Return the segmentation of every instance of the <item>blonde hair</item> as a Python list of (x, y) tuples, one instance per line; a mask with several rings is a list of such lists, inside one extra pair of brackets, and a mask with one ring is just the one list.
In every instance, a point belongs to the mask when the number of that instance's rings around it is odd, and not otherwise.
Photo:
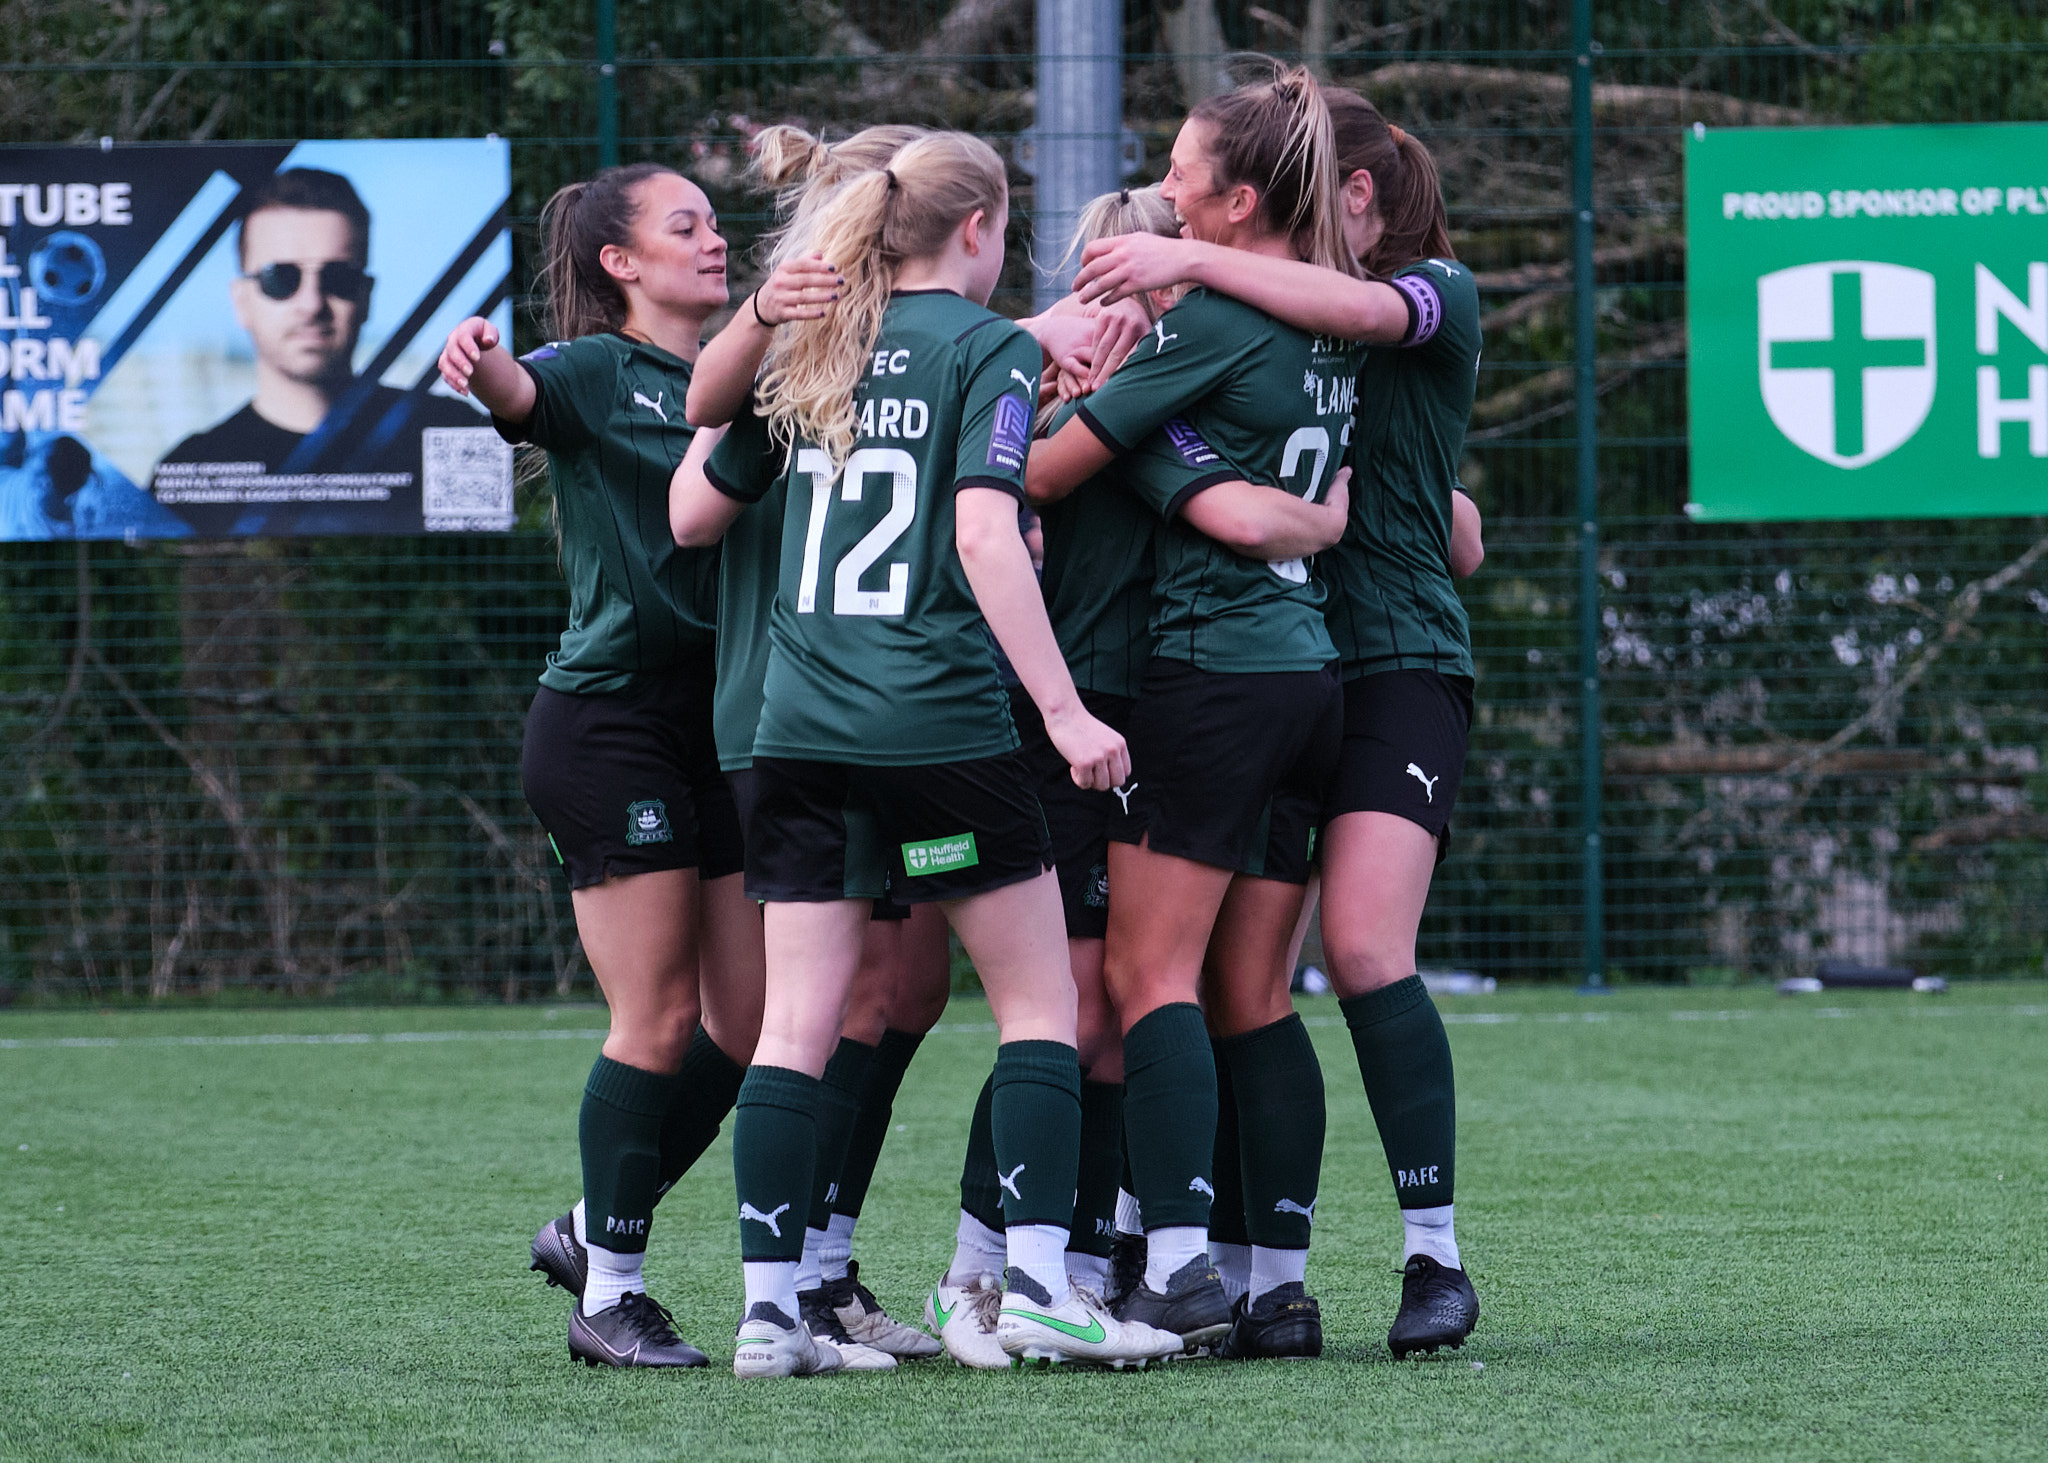
[(837, 142), (828, 142), (794, 125), (780, 124), (766, 128), (753, 139), (748, 174), (755, 185), (774, 194), (774, 210), (784, 221), (763, 238), (763, 261), (770, 270), (809, 248), (809, 226), (839, 185), (858, 175), (885, 167), (902, 147), (929, 134), (929, 129), (906, 124), (886, 124), (865, 128)]
[(1299, 258), (1356, 278), (1362, 272), (1342, 234), (1341, 187), (1332, 114), (1313, 75), (1303, 67), (1282, 68), (1275, 62), (1273, 77), (1199, 103), (1188, 116), (1212, 127), (1207, 149), (1218, 191), (1249, 184), (1259, 194), (1259, 210), (1270, 228), (1288, 236)]
[(778, 439), (801, 438), (826, 450), (836, 471), (858, 436), (853, 396), (879, 331), (898, 274), (906, 261), (937, 255), (954, 229), (978, 209), (992, 216), (1007, 199), (1007, 182), (1002, 160), (987, 143), (959, 131), (926, 134), (898, 150), (883, 168), (862, 173), (836, 186), (807, 223), (809, 245), (837, 267), (847, 283), (837, 308), (824, 318), (781, 326), (779, 344), (756, 387), (762, 412)]
[[(1059, 267), (1063, 269), (1086, 245), (1097, 240), (1137, 233), (1148, 233), (1170, 238), (1179, 238), (1179, 223), (1173, 206), (1164, 199), (1156, 185), (1137, 189), (1125, 189), (1097, 196), (1081, 210), (1074, 234)], [(1061, 406), (1056, 400), (1040, 408), (1035, 427), (1042, 432)], [(1148, 299), (1141, 299), (1149, 314), (1153, 307)]]

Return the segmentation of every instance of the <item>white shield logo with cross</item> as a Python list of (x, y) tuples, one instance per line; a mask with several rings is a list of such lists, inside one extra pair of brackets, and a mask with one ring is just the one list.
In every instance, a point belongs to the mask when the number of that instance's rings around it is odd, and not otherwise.
[(1821, 460), (1848, 470), (1885, 458), (1911, 438), (1927, 417), (1936, 392), (1935, 281), (1930, 273), (1897, 265), (1864, 261), (1828, 261), (1764, 274), (1758, 281), (1760, 370), (1763, 401), (1773, 422), (1798, 447)]

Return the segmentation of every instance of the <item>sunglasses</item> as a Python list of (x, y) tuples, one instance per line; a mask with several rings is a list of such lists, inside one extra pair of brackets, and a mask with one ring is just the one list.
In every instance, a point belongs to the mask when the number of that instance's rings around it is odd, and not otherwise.
[[(321, 265), (317, 272), (317, 287), (322, 296), (345, 300), (360, 300), (372, 282), (367, 272), (355, 264), (344, 261), (331, 261)], [(259, 270), (242, 276), (256, 281), (262, 294), (271, 300), (282, 301), (295, 297), (301, 287), (305, 272), (297, 263), (280, 262), (266, 265)]]

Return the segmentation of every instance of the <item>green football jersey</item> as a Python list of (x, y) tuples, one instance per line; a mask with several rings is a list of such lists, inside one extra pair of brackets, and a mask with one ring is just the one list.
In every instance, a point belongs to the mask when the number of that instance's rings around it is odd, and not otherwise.
[(1314, 670), (1337, 658), (1323, 619), (1324, 587), (1302, 559), (1265, 563), (1240, 556), (1185, 523), (1179, 512), (1196, 492), (1236, 477), (1320, 502), (1348, 447), (1361, 347), (1294, 329), (1241, 302), (1198, 288), (1160, 317), (1151, 336), (1104, 386), (1083, 402), (1077, 413), (1105, 444), (1126, 457), (1126, 483), (1166, 521), (1157, 538), (1153, 626), (1156, 655), (1222, 673)]
[[(1065, 498), (1040, 510), (1044, 548), (1042, 586), (1052, 629), (1077, 688), (1105, 694), (1134, 698), (1152, 650), (1151, 629), (1155, 515), (1124, 485), (1121, 461), (1090, 480)], [(1050, 431), (1057, 431), (1074, 413), (1077, 404), (1068, 402), (1054, 419)]]
[(722, 538), (717, 616), (716, 681), (713, 700), (714, 736), (721, 768), (728, 771), (750, 768), (761, 714), (786, 507), (788, 451), (774, 441), (750, 399), (705, 463), (706, 478), (729, 496), (753, 503), (730, 524)]
[(668, 517), (668, 485), (694, 434), (682, 410), (691, 374), (690, 364), (652, 345), (610, 333), (548, 344), (519, 359), (537, 390), (532, 412), (523, 423), (494, 422), (507, 441), (531, 443), (547, 450), (560, 537), (560, 563), (570, 591), (570, 621), (539, 680), (549, 688), (572, 695), (624, 690), (637, 675), (664, 671), (712, 647), (718, 564), (716, 549), (684, 549), (674, 543)]
[[(1041, 356), (1036, 343), (1001, 316), (945, 290), (897, 293), (854, 395), (860, 427), (854, 449), (837, 475), (825, 451), (803, 440), (793, 444), (762, 715), (754, 746), (755, 755), (873, 765), (932, 765), (997, 755), (1019, 746), (990, 638), (955, 548), (955, 493), (969, 487), (995, 488), (1020, 500)], [(735, 483), (733, 496), (749, 502), (753, 487)]]
[(1402, 344), (1370, 346), (1358, 378), (1357, 427), (1352, 440), (1351, 521), (1344, 540), (1318, 560), (1318, 570), (1331, 584), (1326, 616), (1348, 680), (1393, 669), (1423, 669), (1470, 678), (1474, 675), (1468, 619), (1449, 569), (1453, 499), (1481, 350), (1478, 293), (1470, 269), (1451, 261), (1431, 259), (1399, 271), (1390, 282), (1408, 298), (1413, 324)]

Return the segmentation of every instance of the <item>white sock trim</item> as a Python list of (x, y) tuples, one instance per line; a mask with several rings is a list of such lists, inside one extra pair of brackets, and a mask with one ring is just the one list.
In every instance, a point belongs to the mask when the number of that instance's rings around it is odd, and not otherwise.
[(1308, 1251), (1252, 1246), (1251, 1250), (1249, 1282), (1247, 1294), (1251, 1302), (1255, 1302), (1265, 1294), (1281, 1285), (1291, 1283), (1305, 1283), (1305, 1270)]
[(1110, 1263), (1107, 1258), (1070, 1250), (1065, 1255), (1066, 1270), (1071, 1280), (1090, 1289), (1100, 1296), (1108, 1282)]
[(990, 1228), (964, 1210), (960, 1213), (956, 1234), (956, 1250), (946, 1276), (948, 1283), (968, 1286), (979, 1276), (990, 1275), (999, 1283), (1007, 1260), (1007, 1246), (1004, 1232)]
[(1124, 1234), (1136, 1235), (1143, 1233), (1141, 1210), (1137, 1199), (1127, 1191), (1119, 1189), (1116, 1203), (1115, 1220), (1117, 1229)]
[(1227, 1297), (1233, 1302), (1246, 1293), (1251, 1283), (1253, 1251), (1251, 1246), (1231, 1243), (1219, 1243), (1212, 1240), (1208, 1247), (1211, 1260), (1218, 1271)]
[(616, 1305), (625, 1294), (646, 1291), (643, 1275), (644, 1252), (622, 1253), (586, 1244), (589, 1263), (584, 1293), (581, 1299), (582, 1314), (593, 1316)]
[(1051, 1306), (1062, 1305), (1069, 1296), (1069, 1284), (1066, 1263), (1066, 1248), (1070, 1234), (1066, 1228), (1048, 1224), (1011, 1225), (1006, 1232), (1008, 1266), (1013, 1267), (1029, 1277), (1048, 1292)]
[(795, 1282), (798, 1293), (819, 1289), (823, 1284), (820, 1255), (821, 1248), (826, 1239), (826, 1231), (806, 1227), (803, 1248), (795, 1274)]
[(824, 1239), (819, 1248), (819, 1262), (823, 1278), (828, 1281), (844, 1278), (852, 1256), (853, 1240), (857, 1217), (834, 1212), (830, 1217)]
[(742, 1263), (745, 1291), (745, 1308), (750, 1311), (756, 1303), (764, 1301), (775, 1305), (788, 1317), (795, 1321), (799, 1316), (799, 1305), (797, 1300), (796, 1261), (755, 1261)]
[(1427, 1208), (1403, 1209), (1401, 1213), (1404, 1232), (1403, 1263), (1415, 1254), (1426, 1254), (1440, 1264), (1455, 1269), (1463, 1269), (1454, 1229), (1454, 1204)]
[(1206, 1251), (1208, 1238), (1207, 1226), (1167, 1226), (1147, 1230), (1147, 1260), (1145, 1284), (1156, 1292), (1164, 1294), (1173, 1275), (1187, 1263)]

